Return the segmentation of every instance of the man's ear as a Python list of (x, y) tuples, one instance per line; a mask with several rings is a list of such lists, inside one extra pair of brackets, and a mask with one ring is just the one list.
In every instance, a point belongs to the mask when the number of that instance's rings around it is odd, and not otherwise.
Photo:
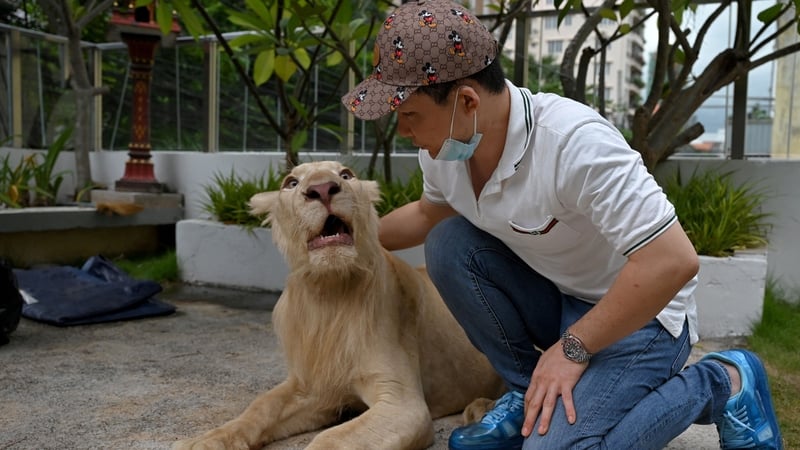
[(475, 89), (468, 85), (462, 85), (460, 88), (458, 93), (459, 97), (459, 101), (463, 104), (465, 109), (467, 113), (471, 114), (475, 112), (478, 108), (480, 104), (480, 96)]

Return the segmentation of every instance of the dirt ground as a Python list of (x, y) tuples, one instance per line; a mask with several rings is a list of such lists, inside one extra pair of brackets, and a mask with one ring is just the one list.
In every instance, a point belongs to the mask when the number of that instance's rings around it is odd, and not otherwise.
[[(0, 348), (0, 449), (166, 449), (177, 439), (197, 434), (237, 416), (257, 394), (279, 383), (285, 377), (285, 368), (270, 322), (270, 313), (278, 296), (274, 294), (175, 284), (158, 297), (177, 306), (178, 311), (170, 316), (114, 323), (61, 328), (24, 319), (11, 337), (11, 343)], [(714, 426), (694, 426), (666, 447), (673, 450), (719, 449)], [(450, 432), (460, 421), (456, 415), (435, 421), (436, 441), (432, 449), (444, 449)], [(268, 445), (265, 449), (301, 449), (311, 440), (313, 432)], [(735, 342), (701, 342), (696, 351), (697, 355), (736, 343)]]

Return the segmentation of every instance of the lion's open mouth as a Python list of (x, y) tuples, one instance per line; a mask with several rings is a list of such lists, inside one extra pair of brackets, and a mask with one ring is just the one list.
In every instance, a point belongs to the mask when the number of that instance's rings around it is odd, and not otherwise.
[(328, 246), (337, 245), (353, 245), (353, 240), (350, 229), (346, 223), (338, 217), (334, 215), (329, 215), (326, 220), (322, 230), (319, 235), (311, 239), (308, 243), (308, 249), (313, 250)]

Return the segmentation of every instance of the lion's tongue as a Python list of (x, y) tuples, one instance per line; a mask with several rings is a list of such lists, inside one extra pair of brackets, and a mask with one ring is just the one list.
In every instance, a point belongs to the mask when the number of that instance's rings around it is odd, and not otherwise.
[(328, 246), (335, 245), (353, 245), (353, 240), (351, 235), (347, 234), (336, 234), (328, 236), (319, 236), (313, 239), (308, 242), (308, 249), (313, 250)]

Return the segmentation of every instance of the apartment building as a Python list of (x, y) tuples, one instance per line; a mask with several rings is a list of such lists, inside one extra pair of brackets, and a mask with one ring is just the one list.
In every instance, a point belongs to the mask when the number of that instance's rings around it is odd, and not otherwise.
[[(628, 128), (634, 110), (641, 102), (644, 84), (643, 73), (645, 65), (644, 42), (644, 26), (639, 26), (634, 30), (606, 46), (605, 65), (601, 67), (599, 54), (591, 60), (586, 81), (590, 90), (587, 94), (587, 99), (597, 107), (601, 70), (605, 76), (603, 89), (608, 119), (621, 128)], [(529, 64), (535, 64), (550, 56), (557, 64), (561, 63), (563, 54), (573, 37), (585, 20), (582, 13), (574, 13), (566, 16), (559, 27), (558, 16), (553, 0), (540, 0), (532, 6), (529, 46)], [(604, 18), (597, 28), (605, 38), (609, 38), (617, 28), (618, 23)], [(473, 9), (478, 15), (495, 13), (488, 5), (498, 3), (492, 0), (477, 0)], [(600, 38), (594, 33), (583, 46), (596, 49), (600, 47)], [(601, 5), (602, 0), (585, 0), (584, 4), (590, 9)], [(506, 52), (511, 55), (514, 51), (514, 38), (509, 38), (506, 44)], [(625, 19), (626, 23), (633, 24), (639, 16), (635, 10)], [(540, 76), (548, 76), (540, 71)], [(575, 69), (577, 74), (577, 59)]]

